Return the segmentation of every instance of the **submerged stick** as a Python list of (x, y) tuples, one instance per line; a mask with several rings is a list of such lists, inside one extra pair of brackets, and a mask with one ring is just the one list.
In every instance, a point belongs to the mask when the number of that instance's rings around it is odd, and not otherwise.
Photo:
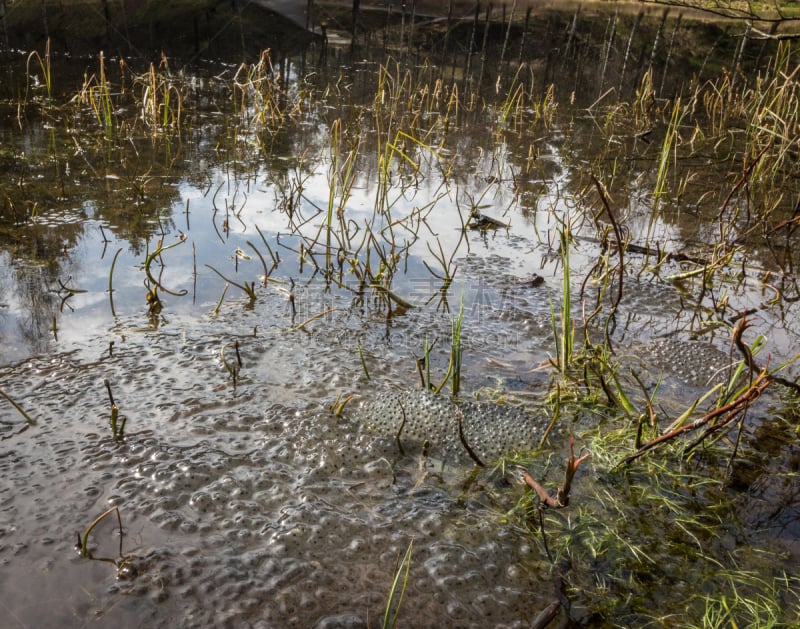
[(299, 324), (288, 329), (288, 331), (292, 331), (303, 330), (305, 326), (317, 319), (339, 310), (338, 308), (329, 308), (308, 318)]
[(557, 600), (551, 603), (535, 617), (531, 625), (532, 629), (545, 629), (557, 616), (561, 608), (561, 603)]

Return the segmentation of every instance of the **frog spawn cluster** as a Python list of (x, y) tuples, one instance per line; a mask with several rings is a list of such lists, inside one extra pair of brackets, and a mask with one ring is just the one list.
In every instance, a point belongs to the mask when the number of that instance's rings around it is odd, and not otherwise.
[(541, 432), (543, 419), (535, 417), (516, 407), (502, 404), (470, 401), (459, 403), (453, 402), (445, 395), (438, 395), (422, 390), (398, 390), (384, 389), (362, 401), (356, 413), (358, 419), (374, 432), (396, 437), (402, 446), (426, 445), (449, 458), (470, 458), (467, 446), (481, 462), (488, 463), (506, 454), (533, 449)]

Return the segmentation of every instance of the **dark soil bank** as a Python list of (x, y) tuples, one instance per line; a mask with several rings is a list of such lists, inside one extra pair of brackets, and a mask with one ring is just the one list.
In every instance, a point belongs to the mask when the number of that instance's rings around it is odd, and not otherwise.
[[(696, 31), (700, 34), (680, 36), (684, 43), (702, 50), (721, 42), (723, 33), (741, 34), (745, 25), (741, 20), (724, 20), (677, 7), (666, 10), (659, 5), (643, 3), (553, 2), (530, 0), (488, 3), (468, 0), (399, 2), (380, 0), (369, 2), (302, 0), (173, 0), (169, 2), (143, 0), (0, 0), (0, 47), (26, 51), (44, 49), (44, 41), (49, 37), (53, 53), (94, 54), (103, 49), (107, 55), (142, 56), (164, 53), (186, 59), (231, 57), (253, 59), (264, 49), (290, 53), (306, 47), (313, 40), (350, 38), (355, 30), (356, 44), (385, 45), (391, 40), (421, 50), (439, 53), (445, 45), (466, 49), (472, 40), (473, 51), (482, 49), (484, 43), (507, 46), (509, 56), (523, 55), (527, 48), (559, 48), (552, 34), (557, 33), (560, 42), (567, 35), (574, 46), (608, 36), (609, 29), (623, 33), (625, 24), (641, 25), (641, 37), (651, 44), (660, 37), (663, 46), (671, 32), (669, 25), (679, 19), (683, 32)], [(787, 20), (780, 24), (765, 25), (763, 30), (787, 31), (793, 24)], [(614, 44), (623, 48), (626, 42), (619, 36)]]

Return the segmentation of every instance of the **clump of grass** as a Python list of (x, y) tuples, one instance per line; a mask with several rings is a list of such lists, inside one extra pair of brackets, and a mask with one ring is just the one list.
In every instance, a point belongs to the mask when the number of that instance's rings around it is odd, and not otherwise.
[(559, 253), (561, 257), (563, 273), (561, 301), (558, 318), (555, 309), (551, 301), (551, 322), (556, 348), (555, 364), (563, 379), (568, 373), (573, 360), (574, 340), (574, 325), (572, 320), (571, 277), (570, 252), (571, 240), (570, 229), (567, 221), (559, 231), (559, 238), (560, 242)]
[(231, 82), (231, 98), (241, 129), (253, 132), (258, 143), (265, 155), (269, 156), (277, 139), (288, 124), (303, 117), (305, 105), (314, 100), (313, 91), (309, 85), (302, 83), (294, 90), (289, 90), (282, 83), (272, 64), (270, 49), (261, 52), (258, 62), (254, 64), (241, 63)]
[(114, 134), (114, 118), (113, 113), (115, 108), (112, 99), (111, 85), (107, 76), (104, 54), (101, 52), (98, 57), (98, 74), (84, 75), (84, 83), (76, 99), (77, 103), (88, 106), (94, 114), (95, 118), (103, 130), (105, 140), (110, 141)]
[(655, 215), (659, 201), (668, 194), (669, 189), (667, 182), (670, 171), (670, 161), (677, 162), (677, 155), (675, 155), (675, 145), (679, 136), (679, 129), (686, 111), (681, 103), (681, 99), (677, 98), (674, 102), (672, 107), (672, 111), (665, 135), (663, 140), (659, 157), (657, 173), (654, 188), (654, 206), (653, 211)]
[(698, 606), (698, 620), (687, 619), (686, 628), (691, 629), (702, 629), (730, 627), (749, 627), (770, 628), (787, 627), (786, 620), (800, 618), (800, 598), (797, 593), (800, 582), (796, 577), (785, 574), (773, 579), (764, 579), (752, 571), (725, 569), (715, 575), (715, 590), (713, 594), (696, 594), (689, 603)]
[(382, 625), (383, 629), (394, 629), (397, 625), (400, 615), (401, 607), (408, 584), (412, 555), (413, 539), (409, 544), (403, 557), (398, 563), (395, 570), (395, 575), (390, 590)]
[(31, 61), (35, 59), (42, 74), (43, 83), (46, 93), (46, 103), (48, 106), (52, 104), (52, 73), (50, 51), (50, 39), (48, 38), (45, 45), (45, 50), (43, 55), (34, 50), (28, 55), (26, 67), (26, 76), (27, 76), (25, 101), (27, 102), (28, 98), (28, 92), (30, 88), (30, 79), (31, 75), (30, 68)]
[[(554, 85), (550, 84), (541, 97), (534, 94), (532, 87), (534, 83), (533, 70), (526, 64), (521, 64), (515, 72), (505, 93), (505, 97), (498, 107), (498, 121), (497, 130), (498, 134), (504, 131), (520, 134), (542, 127), (546, 129), (553, 125), (557, 108), (557, 104), (554, 94)], [(521, 78), (524, 71), (528, 71), (528, 84)], [(500, 93), (500, 78), (498, 78), (498, 93)]]
[[(726, 494), (724, 481), (707, 474), (702, 468), (689, 469), (663, 461), (649, 460), (645, 469), (608, 476), (600, 472), (574, 486), (569, 509), (539, 509), (532, 492), (524, 494), (513, 508), (503, 513), (508, 522), (537, 530), (534, 540), (551, 560), (573, 609), (583, 609), (588, 615), (630, 626), (646, 626), (650, 623), (692, 627), (781, 626), (796, 613), (800, 600), (796, 593), (797, 580), (782, 573), (770, 578), (751, 566), (770, 562), (769, 550), (760, 550), (761, 558), (742, 557), (745, 551), (734, 553), (725, 550), (727, 534), (743, 534), (736, 499)], [(616, 457), (607, 450), (622, 447), (606, 428), (587, 435), (596, 468), (607, 470)], [(527, 462), (545, 477), (551, 465), (540, 456)]]
[(167, 58), (163, 54), (158, 70), (152, 62), (146, 74), (135, 78), (133, 85), (142, 122), (150, 129), (153, 134), (162, 134), (172, 131), (179, 133), (181, 129), (183, 104), (181, 92), (170, 72)]
[(451, 385), (451, 395), (455, 397), (460, 393), (462, 358), (462, 333), (464, 310), (464, 301), (462, 297), (458, 315), (451, 321), (451, 341), (449, 369)]

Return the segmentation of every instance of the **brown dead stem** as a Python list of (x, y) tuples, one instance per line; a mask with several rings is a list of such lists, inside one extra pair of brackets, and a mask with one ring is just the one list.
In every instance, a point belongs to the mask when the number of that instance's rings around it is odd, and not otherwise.
[(661, 444), (668, 442), (684, 434), (704, 428), (705, 429), (695, 441), (688, 445), (688, 450), (693, 449), (714, 433), (724, 428), (747, 410), (761, 395), (770, 384), (779, 384), (788, 388), (796, 393), (800, 390), (800, 386), (796, 383), (776, 375), (768, 370), (768, 363), (763, 367), (758, 365), (743, 338), (744, 331), (750, 326), (744, 315), (733, 329), (732, 343), (742, 355), (745, 363), (750, 371), (752, 380), (747, 388), (736, 398), (728, 403), (709, 411), (704, 415), (692, 422), (670, 430), (637, 449), (634, 453), (624, 458), (618, 465), (627, 465)]
[(574, 439), (570, 437), (569, 450), (569, 458), (567, 459), (564, 479), (555, 496), (551, 496), (530, 474), (526, 468), (520, 467), (524, 481), (537, 493), (542, 503), (552, 508), (562, 508), (568, 506), (572, 480), (580, 464), (586, 459), (591, 456), (590, 452), (576, 458), (574, 454)]
[(737, 417), (753, 403), (757, 400), (772, 380), (767, 370), (762, 370), (753, 381), (746, 391), (730, 403), (710, 411), (696, 420), (666, 433), (649, 442), (630, 455), (623, 459), (621, 463), (626, 465), (641, 457), (650, 450), (661, 444), (672, 440), (683, 434), (706, 427), (705, 436), (727, 425)]

